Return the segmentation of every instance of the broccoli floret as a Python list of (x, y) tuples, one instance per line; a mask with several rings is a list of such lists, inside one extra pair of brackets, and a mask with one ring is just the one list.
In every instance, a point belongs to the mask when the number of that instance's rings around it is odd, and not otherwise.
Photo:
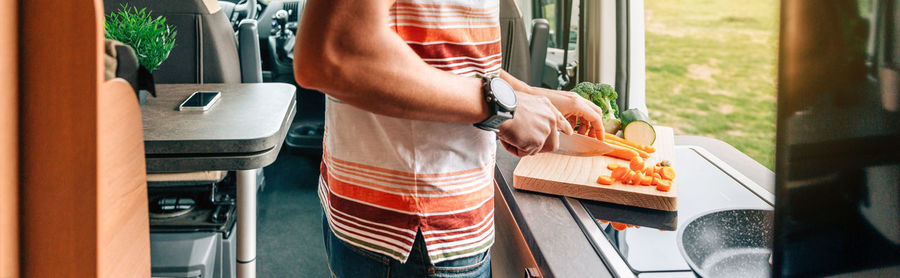
[(615, 133), (621, 127), (621, 121), (619, 118), (619, 109), (616, 103), (618, 95), (613, 88), (613, 87), (607, 84), (598, 84), (587, 82), (583, 82), (576, 85), (573, 91), (582, 97), (589, 100), (593, 103), (600, 107), (603, 112), (602, 116), (606, 132), (611, 133)]

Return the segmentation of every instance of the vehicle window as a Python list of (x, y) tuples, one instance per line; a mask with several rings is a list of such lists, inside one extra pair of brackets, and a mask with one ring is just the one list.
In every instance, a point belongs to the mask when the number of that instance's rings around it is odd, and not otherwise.
[[(559, 34), (563, 31), (559, 27), (563, 18), (562, 10), (563, 0), (537, 0), (533, 2), (536, 5), (533, 10), (534, 12), (533, 18), (543, 18), (547, 19), (550, 25), (550, 41), (549, 48), (562, 49), (562, 39)], [(579, 7), (579, 0), (573, 0), (572, 2), (573, 8), (570, 25), (569, 50), (575, 50), (577, 46)]]
[(676, 134), (707, 136), (725, 141), (769, 168), (773, 170), (776, 112), (776, 85), (779, 0), (740, 1), (670, 0), (645, 0), (646, 103), (652, 119), (661, 125), (674, 127)]

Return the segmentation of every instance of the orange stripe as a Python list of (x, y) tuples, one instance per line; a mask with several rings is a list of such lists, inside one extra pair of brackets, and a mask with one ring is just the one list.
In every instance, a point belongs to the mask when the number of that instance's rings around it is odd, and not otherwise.
[(450, 9), (467, 11), (476, 12), (482, 12), (499, 10), (499, 6), (497, 6), (486, 8), (475, 8), (466, 6), (458, 5), (434, 4), (408, 3), (398, 1), (394, 3), (394, 7), (419, 8), (444, 9)]
[(429, 28), (413, 26), (393, 26), (394, 30), (406, 41), (428, 42), (435, 41), (460, 42), (487, 42), (496, 40), (501, 37), (500, 26), (479, 28), (454, 28), (440, 29), (440, 32), (435, 32), (433, 28)]
[[(340, 163), (329, 163), (328, 165), (339, 169), (346, 172), (350, 172), (355, 175), (365, 174), (377, 177), (386, 182), (401, 185), (418, 186), (416, 185), (437, 186), (435, 187), (454, 185), (463, 183), (452, 183), (437, 185), (433, 185), (436, 183), (464, 180), (473, 180), (484, 177), (486, 173), (478, 173), (474, 175), (467, 175), (444, 179), (426, 180), (422, 180), (413, 178), (399, 177), (387, 175), (376, 172), (369, 171), (350, 168), (346, 166), (340, 165)], [(378, 178), (366, 177), (367, 178), (379, 180)]]
[[(428, 213), (433, 213), (448, 212), (471, 207), (478, 204), (491, 196), (493, 188), (492, 186), (485, 186), (480, 190), (467, 194), (453, 196), (431, 197), (423, 197), (403, 196), (390, 194), (358, 186), (343, 182), (334, 178), (333, 173), (329, 173), (329, 187), (332, 192), (348, 199), (360, 201), (379, 206), (412, 213), (417, 212), (424, 212), (423, 209), (429, 209)], [(427, 204), (427, 208), (418, 206), (419, 203)]]
[(423, 174), (419, 174), (377, 167), (369, 165), (342, 160), (336, 158), (332, 156), (326, 156), (331, 160), (340, 163), (355, 167), (369, 170), (378, 171), (384, 173), (402, 176), (411, 177), (421, 178), (440, 177), (453, 177), (485, 170), (488, 167), (482, 167), (465, 170), (451, 172), (441, 173)]
[[(409, 194), (419, 193), (426, 194), (451, 194), (472, 189), (469, 187), (463, 187), (458, 189), (448, 190), (426, 191), (419, 191), (415, 189), (407, 189), (390, 187), (359, 179), (360, 177), (354, 177), (344, 174), (335, 173), (333, 170), (329, 172), (335, 177), (345, 180), (354, 185), (364, 185), (381, 189), (386, 191)], [(442, 185), (443, 186), (461, 185), (469, 183), (474, 183), (477, 179), (470, 181), (464, 181), (450, 184)], [(368, 179), (372, 179), (377, 181), (391, 184), (402, 185), (402, 184), (369, 177), (365, 177)], [(417, 186), (414, 184), (408, 184), (408, 186)]]
[(463, 21), (449, 22), (427, 21), (423, 21), (411, 19), (396, 19), (388, 24), (391, 24), (389, 25), (409, 24), (436, 26), (437, 27), (427, 27), (425, 28), (439, 29), (443, 30), (439, 26), (467, 25), (492, 25), (488, 27), (474, 27), (477, 28), (490, 28), (496, 25), (499, 26), (496, 21), (494, 22), (475, 22)]
[(481, 14), (475, 15), (477, 14), (457, 13), (446, 13), (428, 14), (424, 14), (420, 11), (416, 10), (400, 9), (391, 10), (390, 15), (393, 16), (412, 16), (424, 18), (446, 18), (461, 17), (468, 18), (491, 19), (499, 19), (499, 14), (495, 13)]

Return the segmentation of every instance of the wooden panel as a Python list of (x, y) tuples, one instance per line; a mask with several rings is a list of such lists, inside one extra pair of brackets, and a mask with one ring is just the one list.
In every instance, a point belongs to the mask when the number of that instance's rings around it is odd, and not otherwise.
[(17, 41), (17, 1), (0, 1), (0, 278), (8, 278), (19, 277), (18, 188), (18, 108)]
[(98, 0), (20, 0), (19, 5), (29, 16), (19, 18), (22, 29), (19, 46), (21, 106), (20, 120), (21, 196), (21, 271), (24, 277), (124, 277), (149, 276), (149, 245), (146, 188), (137, 185), (144, 183), (141, 129), (140, 117), (135, 97), (131, 95), (132, 104), (127, 103), (122, 82), (111, 82), (99, 98), (103, 75), (102, 50), (102, 3)]
[(29, 16), (21, 17), (20, 24), (27, 27), (28, 32), (21, 32), (20, 52), (21, 64), (20, 80), (21, 98), (21, 145), (22, 273), (27, 277), (58, 277), (62, 274), (85, 277), (97, 277), (96, 260), (97, 143), (97, 94), (101, 80), (101, 33), (96, 0), (57, 1), (51, 0), (23, 0), (19, 2), (22, 11), (29, 11)]
[(141, 113), (134, 93), (130, 85), (122, 79), (112, 79), (103, 85), (99, 96), (98, 125), (98, 198), (97, 202), (98, 228), (98, 251), (99, 277), (150, 277), (150, 253), (148, 203), (145, 167)]
[[(562, 155), (551, 153), (545, 153), (522, 158), (514, 171), (514, 187), (520, 189), (620, 204), (662, 210), (677, 211), (677, 179), (673, 182), (669, 193), (656, 190), (654, 186), (646, 186), (626, 185), (619, 183), (611, 185), (601, 185), (595, 182), (600, 175), (609, 175), (611, 171), (605, 167), (610, 163), (628, 164), (625, 161), (605, 156), (585, 157), (578, 157)], [(656, 126), (657, 139), (653, 146), (658, 150), (647, 159), (647, 165), (652, 165), (663, 160), (668, 160), (674, 163), (674, 140), (673, 129), (666, 127)]]

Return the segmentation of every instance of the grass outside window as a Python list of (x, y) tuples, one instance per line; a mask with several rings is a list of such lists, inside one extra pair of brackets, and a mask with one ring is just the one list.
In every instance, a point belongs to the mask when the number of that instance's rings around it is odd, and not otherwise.
[(778, 0), (749, 1), (695, 0), (645, 0), (646, 52), (646, 99), (651, 118), (660, 125), (671, 126), (679, 134), (713, 137), (729, 143), (770, 169), (773, 169), (776, 113), (777, 38), (778, 30)]

